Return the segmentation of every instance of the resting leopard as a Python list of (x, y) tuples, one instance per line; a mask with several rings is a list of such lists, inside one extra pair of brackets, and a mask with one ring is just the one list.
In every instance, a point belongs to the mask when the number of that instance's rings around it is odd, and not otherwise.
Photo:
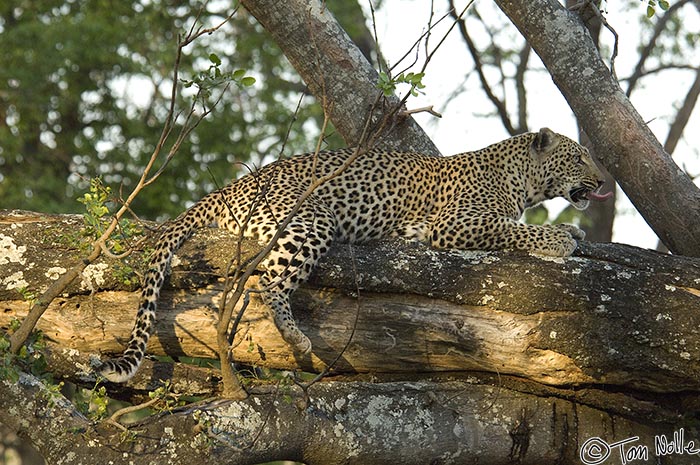
[[(340, 175), (320, 186), (303, 204), (263, 263), (259, 287), (268, 289), (262, 295), (283, 338), (298, 352), (306, 354), (311, 351), (311, 342), (297, 327), (290, 308), (289, 296), (309, 274), (334, 241), (357, 243), (374, 239), (402, 237), (423, 241), (436, 248), (479, 249), (485, 250), (516, 249), (554, 256), (570, 256), (584, 233), (573, 225), (528, 225), (518, 221), (524, 210), (546, 199), (563, 197), (578, 209), (585, 209), (591, 200), (603, 200), (611, 196), (598, 194), (603, 178), (586, 149), (572, 140), (544, 128), (538, 132), (520, 135), (476, 151), (438, 158), (419, 154), (371, 150), (360, 156)], [(157, 299), (172, 255), (196, 228), (214, 223), (233, 232), (261, 240), (269, 241), (276, 232), (277, 226), (291, 210), (300, 196), (313, 181), (337, 169), (353, 154), (352, 148), (295, 156), (272, 164), (204, 197), (165, 228), (156, 246), (144, 279), (137, 319), (126, 350), (121, 357), (106, 362), (97, 370), (110, 381), (122, 382), (133, 376), (145, 355), (146, 345), (154, 325)]]

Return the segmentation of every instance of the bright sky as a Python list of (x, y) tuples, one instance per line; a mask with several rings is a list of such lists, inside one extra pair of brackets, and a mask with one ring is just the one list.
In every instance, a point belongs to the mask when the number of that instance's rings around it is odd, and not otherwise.
[[(408, 108), (416, 108), (431, 105), (444, 116), (439, 120), (426, 114), (415, 117), (445, 155), (479, 148), (509, 137), (499, 119), (493, 115), (493, 106), (486, 98), (473, 71), (473, 63), (456, 28), (432, 59), (423, 81), (426, 85), (425, 94), (408, 101)], [(384, 0), (382, 8), (376, 12), (376, 27), (381, 49), (392, 66), (400, 59), (425, 30), (430, 11), (430, 2), (418, 0)], [(668, 132), (670, 118), (681, 103), (694, 78), (694, 71), (667, 71), (657, 78), (648, 78), (632, 93), (632, 102), (660, 141), (664, 141)], [(528, 118), (531, 130), (547, 127), (576, 139), (577, 127), (571, 111), (545, 70), (530, 73), (527, 81), (528, 99)], [(619, 54), (615, 64), (618, 77), (623, 78), (630, 75), (638, 56), (639, 37), (648, 36), (642, 31), (639, 18), (645, 13), (646, 2), (608, 2), (606, 19), (619, 34)], [(656, 236), (618, 187), (617, 216), (612, 240), (653, 249), (657, 242)], [(685, 131), (685, 140), (680, 143), (674, 153), (675, 161), (693, 175), (700, 175), (700, 110), (696, 110)], [(700, 13), (690, 8), (684, 8), (683, 25), (690, 31), (700, 34)], [(485, 18), (498, 18), (500, 12), (492, 3), (476, 2), (479, 13)], [(430, 38), (430, 48), (436, 46), (451, 23), (448, 17)], [(700, 62), (700, 47), (693, 50), (683, 50), (682, 62), (696, 64)], [(483, 46), (488, 38), (485, 31), (476, 28), (469, 30)], [(442, 17), (448, 6), (446, 2), (436, 2), (436, 18)], [(613, 41), (610, 33), (604, 30), (601, 42), (611, 50)], [(547, 205), (551, 209), (563, 208), (567, 203), (563, 200), (553, 200)], [(534, 52), (530, 63), (544, 69)], [(515, 94), (506, 90), (509, 99), (514, 100)], [(457, 89), (464, 89), (457, 97), (452, 96)], [(419, 68), (425, 55), (421, 49)], [(467, 2), (457, 1), (458, 8)], [(501, 41), (510, 40), (505, 33)], [(495, 19), (490, 23), (497, 24), (499, 20)]]

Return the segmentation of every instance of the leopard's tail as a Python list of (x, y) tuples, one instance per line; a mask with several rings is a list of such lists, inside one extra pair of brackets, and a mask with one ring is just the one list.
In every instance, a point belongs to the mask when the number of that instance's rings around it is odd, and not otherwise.
[(165, 278), (166, 271), (173, 255), (186, 239), (190, 237), (196, 228), (205, 226), (219, 219), (224, 207), (222, 191), (216, 191), (207, 195), (167, 226), (161, 235), (150, 258), (149, 267), (143, 276), (142, 291), (136, 321), (126, 349), (120, 357), (106, 361), (96, 370), (101, 375), (108, 380), (114, 382), (125, 382), (133, 376), (143, 360), (148, 340), (152, 333), (155, 321), (157, 301)]

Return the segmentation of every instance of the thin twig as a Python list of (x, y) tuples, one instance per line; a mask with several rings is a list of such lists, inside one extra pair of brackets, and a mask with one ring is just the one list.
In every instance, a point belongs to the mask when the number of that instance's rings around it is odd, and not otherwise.
[(442, 16), (433, 24), (428, 24), (428, 29), (419, 36), (414, 42), (404, 55), (393, 65), (387, 70), (387, 73), (401, 74), (411, 68), (417, 61), (411, 63), (398, 73), (394, 73), (394, 69), (408, 57), (412, 52), (415, 48), (420, 46), (420, 42), (430, 33), (430, 31), (451, 14), (448, 12)]
[(597, 5), (591, 0), (584, 0), (576, 4), (575, 4), (568, 8), (571, 11), (577, 11), (580, 17), (587, 7), (591, 13), (611, 32), (614, 38), (613, 49), (610, 60), (610, 68), (612, 76), (617, 80), (618, 80), (615, 69), (615, 60), (618, 54), (618, 49), (619, 37), (615, 29), (609, 24)]
[(374, 5), (372, 0), (369, 0), (370, 11), (371, 15), (373, 33), (375, 46), (375, 50), (377, 54), (377, 65), (379, 72), (382, 72), (385, 64), (380, 57), (380, 50), (377, 30), (376, 25), (375, 10)]
[(431, 105), (408, 110), (403, 110), (398, 114), (401, 116), (407, 116), (423, 112), (426, 112), (436, 117), (441, 118), (443, 115), (433, 109), (433, 105)]
[(305, 94), (304, 92), (301, 92), (294, 111), (290, 122), (285, 133), (277, 158), (278, 160), (282, 158), (290, 135), (295, 122), (297, 121), (300, 110)]
[[(382, 132), (386, 129), (389, 123), (396, 124), (395, 116), (404, 108), (407, 101), (411, 94), (409, 91), (404, 96), (400, 98), (398, 104), (393, 106), (390, 111), (386, 113), (381, 123), (382, 127), (374, 130), (375, 137), (379, 138), (387, 135)], [(471, 0), (454, 20), (452, 24), (432, 51), (428, 53), (419, 73), (425, 73), (427, 67), (437, 51), (438, 51), (456, 25), (463, 17), (474, 2), (474, 0)], [(449, 12), (442, 17), (437, 21), (439, 22), (453, 13)], [(420, 40), (413, 44), (413, 47), (416, 47)], [(424, 37), (426, 33), (420, 36)], [(410, 49), (404, 57), (410, 52)]]
[(351, 331), (351, 332), (344, 346), (331, 363), (327, 365), (319, 374), (306, 384), (296, 383), (306, 393), (311, 386), (327, 376), (340, 359), (344, 354), (353, 340), (358, 325), (361, 307), (360, 301), (361, 301), (360, 289), (358, 280), (358, 276), (354, 251), (351, 244), (349, 244), (353, 274), (356, 291), (356, 295), (355, 304), (356, 308), (355, 317)]
[(160, 399), (158, 396), (143, 403), (122, 408), (116, 411), (110, 416), (108, 420), (114, 424), (120, 425), (118, 419), (127, 414), (142, 410), (150, 407), (157, 403)]

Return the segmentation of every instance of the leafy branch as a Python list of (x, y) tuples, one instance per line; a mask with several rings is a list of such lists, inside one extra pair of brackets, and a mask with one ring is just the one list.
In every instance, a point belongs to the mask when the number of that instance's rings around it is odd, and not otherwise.
[(425, 86), (422, 82), (423, 77), (425, 76), (425, 72), (415, 73), (411, 72), (407, 73), (402, 73), (398, 76), (391, 78), (387, 72), (380, 71), (377, 86), (383, 92), (384, 96), (388, 97), (396, 93), (397, 87), (400, 84), (407, 84), (411, 86), (409, 92), (413, 97), (418, 96), (421, 91)]
[(195, 86), (201, 91), (198, 94), (210, 95), (210, 89), (232, 82), (244, 87), (252, 86), (256, 81), (254, 77), (246, 76), (246, 70), (242, 69), (237, 69), (231, 72), (225, 72), (221, 70), (222, 61), (217, 54), (211, 53), (208, 58), (211, 64), (206, 70), (201, 72), (196, 76), (190, 80), (180, 79), (186, 89)]

